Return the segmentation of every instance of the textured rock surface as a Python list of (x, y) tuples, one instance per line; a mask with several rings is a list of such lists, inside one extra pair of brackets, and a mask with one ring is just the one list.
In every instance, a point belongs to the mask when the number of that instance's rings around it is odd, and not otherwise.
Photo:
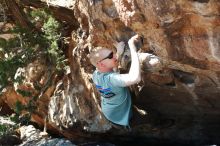
[[(96, 46), (104, 46), (114, 49), (112, 44), (116, 41), (127, 41), (133, 35), (137, 33), (143, 35), (144, 39), (144, 45), (140, 51), (153, 53), (161, 58), (165, 67), (158, 72), (151, 73), (147, 72), (143, 72), (143, 81), (139, 85), (135, 85), (132, 89), (134, 93), (133, 102), (136, 107), (135, 109), (133, 122), (134, 132), (131, 134), (148, 137), (153, 137), (177, 141), (192, 142), (197, 141), (203, 143), (219, 143), (220, 102), (219, 98), (220, 92), (220, 48), (219, 44), (220, 32), (220, 4), (219, 0), (171, 0), (169, 1), (159, 0), (73, 0), (61, 6), (67, 6), (74, 11), (75, 17), (80, 24), (77, 30), (73, 30), (67, 52), (70, 62), (70, 69), (62, 79), (56, 79), (51, 86), (44, 93), (39, 102), (40, 110), (38, 115), (32, 118), (43, 124), (43, 119), (48, 113), (49, 123), (56, 129), (64, 127), (59, 131), (69, 138), (76, 136), (85, 135), (82, 131), (91, 131), (104, 132), (112, 127), (105, 119), (100, 112), (99, 102), (99, 97), (92, 87), (90, 82), (91, 74), (94, 69), (90, 64), (87, 55), (92, 48)], [(5, 94), (5, 100), (11, 107), (13, 98), (18, 98), (11, 93)], [(57, 2), (52, 0), (53, 4)]]
[(23, 142), (18, 146), (31, 146), (35, 145), (44, 146), (76, 146), (76, 145), (72, 143), (68, 140), (64, 139), (53, 138), (43, 135), (42, 136), (42, 132), (34, 127), (35, 126), (30, 125), (28, 126), (23, 126), (19, 129), (21, 134), (21, 139)]

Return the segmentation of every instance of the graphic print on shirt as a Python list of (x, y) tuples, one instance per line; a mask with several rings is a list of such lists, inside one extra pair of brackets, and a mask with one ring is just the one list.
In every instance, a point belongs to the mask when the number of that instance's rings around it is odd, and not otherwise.
[(116, 95), (116, 94), (112, 92), (111, 88), (109, 88), (103, 89), (102, 86), (96, 85), (96, 87), (100, 93), (102, 97), (103, 96), (105, 98), (110, 98)]

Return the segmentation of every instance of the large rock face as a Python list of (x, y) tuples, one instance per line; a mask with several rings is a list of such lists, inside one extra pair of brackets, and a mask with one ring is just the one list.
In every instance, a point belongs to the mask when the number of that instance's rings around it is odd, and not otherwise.
[[(133, 100), (135, 107), (133, 126), (134, 131), (132, 134), (141, 136), (165, 139), (171, 139), (174, 141), (220, 143), (218, 138), (220, 135), (219, 129), (220, 115), (220, 51), (219, 41), (220, 37), (220, 4), (219, 0), (168, 0), (170, 1), (159, 0), (73, 0), (63, 5), (54, 0), (50, 3), (59, 4), (68, 7), (74, 11), (74, 16), (79, 24), (78, 30), (73, 30), (67, 52), (70, 62), (70, 69), (64, 77), (64, 78), (54, 82), (49, 91), (45, 92), (48, 102), (41, 102), (46, 108), (43, 114), (37, 116), (42, 118), (48, 114), (49, 121), (53, 128), (64, 127), (61, 133), (70, 138), (77, 136), (84, 135), (82, 131), (104, 132), (110, 129), (111, 125), (106, 121), (100, 111), (100, 103), (99, 96), (95, 91), (90, 82), (91, 74), (94, 69), (90, 64), (87, 56), (90, 50), (97, 46), (104, 46), (114, 49), (113, 42), (118, 41), (127, 41), (132, 36), (137, 33), (143, 35), (144, 39), (144, 45), (140, 51), (153, 53), (162, 59), (164, 67), (158, 72), (142, 72), (142, 83), (131, 88), (134, 93)], [(34, 118), (39, 122), (43, 122), (36, 119), (40, 118)], [(5, 100), (9, 103), (13, 101)]]

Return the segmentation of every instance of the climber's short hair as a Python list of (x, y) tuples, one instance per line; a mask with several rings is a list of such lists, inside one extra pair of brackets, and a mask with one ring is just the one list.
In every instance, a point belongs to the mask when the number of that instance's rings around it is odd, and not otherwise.
[(97, 66), (97, 62), (103, 58), (101, 58), (102, 56), (100, 54), (100, 52), (103, 50), (107, 50), (105, 49), (109, 50), (110, 50), (110, 49), (103, 47), (96, 47), (94, 48), (93, 48), (89, 55), (89, 57), (91, 64), (95, 66), (96, 67)]

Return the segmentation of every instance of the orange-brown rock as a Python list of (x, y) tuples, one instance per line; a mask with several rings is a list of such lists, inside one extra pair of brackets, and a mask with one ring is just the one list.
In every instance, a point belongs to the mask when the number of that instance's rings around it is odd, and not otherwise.
[[(69, 5), (62, 5), (67, 6), (74, 12), (74, 16), (80, 25), (77, 29), (72, 31), (71, 38), (67, 52), (70, 63), (69, 69), (63, 78), (53, 83), (52, 87), (47, 89), (53, 93), (47, 93), (45, 97), (47, 102), (39, 102), (41, 106), (48, 106), (48, 111), (44, 110), (42, 115), (48, 115), (49, 123), (58, 129), (63, 128), (60, 132), (65, 134), (69, 138), (73, 137), (75, 133), (85, 136), (84, 132), (105, 132), (111, 128), (111, 124), (106, 121), (100, 111), (100, 100), (91, 83), (91, 74), (94, 69), (90, 64), (87, 55), (93, 47), (100, 46), (104, 46), (114, 49), (113, 42), (118, 41), (126, 41), (136, 33), (144, 36), (144, 45), (140, 51), (153, 53), (162, 59), (163, 63), (163, 69), (156, 73), (142, 72), (143, 83), (132, 88), (135, 95), (133, 98), (133, 104), (140, 109), (134, 112), (133, 126), (133, 131), (129, 136), (140, 136), (157, 138), (162, 139), (172, 139), (173, 142), (179, 141), (188, 143), (195, 142), (203, 144), (207, 142), (216, 143), (220, 143), (219, 139), (220, 103), (220, 47), (219, 43), (220, 35), (220, 4), (219, 0), (170, 0), (170, 1), (158, 0), (72, 0)], [(11, 93), (6, 93), (4, 98), (8, 105), (13, 106), (14, 102), (18, 97), (12, 90)], [(147, 115), (143, 116), (137, 111), (146, 111)], [(112, 135), (118, 133), (118, 130), (113, 131)], [(56, 0), (52, 2), (56, 5)], [(125, 131), (119, 134), (125, 134)]]

